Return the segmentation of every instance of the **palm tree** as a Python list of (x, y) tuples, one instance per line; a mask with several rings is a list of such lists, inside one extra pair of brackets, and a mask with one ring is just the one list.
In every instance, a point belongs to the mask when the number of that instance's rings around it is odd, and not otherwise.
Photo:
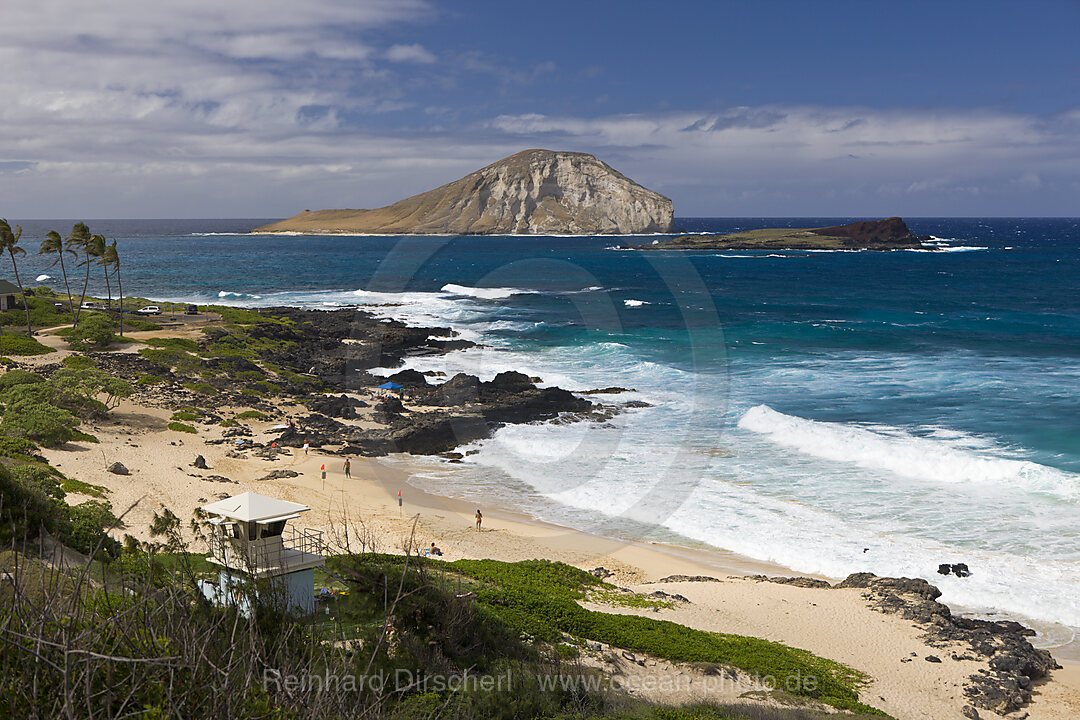
[[(66, 248), (70, 250), (77, 258), (80, 253), (85, 253), (92, 236), (91, 235), (88, 228), (84, 222), (78, 222), (73, 226), (73, 230), (68, 236), (65, 241)], [(80, 301), (80, 307), (76, 309), (73, 319), (73, 327), (77, 327), (82, 304), (85, 300), (86, 288), (88, 283), (89, 273), (89, 264), (84, 262), (87, 266), (86, 280), (84, 282), (83, 292)]]
[(92, 235), (83, 243), (82, 248), (84, 259), (80, 264), (86, 266), (86, 275), (84, 281), (81, 304), (85, 301), (86, 292), (88, 285), (90, 269), (91, 265), (97, 263), (104, 252), (105, 246), (105, 241), (104, 236), (98, 235)]
[(65, 251), (75, 255), (73, 250), (65, 248), (61, 236), (55, 231), (49, 231), (40, 246), (38, 255), (43, 255), (55, 253), (59, 257), (47, 268), (50, 269), (60, 262), (68, 298), (69, 310), (71, 312), (73, 320), (75, 316), (68, 278), (64, 261), (64, 257)]
[(16, 225), (14, 232), (6, 219), (0, 219), (0, 251), (6, 249), (10, 255), (17, 283), (19, 287), (26, 315), (28, 336), (33, 337), (29, 308), (26, 298), (25, 291), (21, 283), (15, 259), (17, 255), (25, 255), (25, 249), (17, 246), (22, 233), (21, 226)]
[(105, 259), (108, 252), (108, 247), (105, 243), (105, 236), (94, 236), (95, 262), (103, 267), (107, 288), (107, 309), (111, 311), (111, 303), (112, 299), (111, 292), (111, 286), (109, 272), (109, 262)]
[(120, 320), (119, 335), (123, 337), (123, 301), (122, 284), (120, 272), (120, 262), (115, 239), (106, 247), (102, 257), (101, 261), (107, 268), (112, 265), (117, 281), (118, 285)]

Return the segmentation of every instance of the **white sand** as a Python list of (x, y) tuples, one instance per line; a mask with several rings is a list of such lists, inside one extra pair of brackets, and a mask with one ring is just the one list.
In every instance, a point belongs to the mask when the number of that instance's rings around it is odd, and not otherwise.
[[(415, 522), (417, 547), (436, 541), (449, 561), (460, 558), (530, 559), (538, 557), (559, 560), (587, 569), (603, 566), (616, 572), (613, 582), (648, 592), (658, 589), (687, 596), (692, 604), (648, 615), (669, 619), (696, 628), (761, 637), (805, 649), (867, 673), (874, 680), (862, 695), (863, 701), (903, 720), (959, 718), (963, 706), (962, 683), (983, 663), (952, 660), (949, 652), (924, 645), (917, 627), (895, 615), (884, 615), (869, 608), (858, 590), (819, 590), (752, 581), (734, 576), (782, 570), (722, 552), (705, 552), (611, 540), (540, 522), (497, 508), (486, 508), (483, 531), (473, 529), (473, 506), (422, 492), (406, 484), (407, 474), (370, 459), (352, 458), (352, 480), (344, 477), (341, 457), (293, 450), (273, 461), (225, 457), (231, 445), (204, 445), (202, 440), (220, 436), (222, 428), (199, 425), (199, 436), (166, 430), (169, 412), (124, 402), (101, 426), (83, 428), (100, 438), (100, 444), (72, 444), (43, 452), (50, 462), (72, 477), (109, 488), (114, 510), (125, 514), (126, 532), (145, 540), (153, 513), (164, 505), (186, 521), (197, 506), (248, 490), (310, 505), (312, 510), (294, 524), (324, 530), (334, 547), (399, 552), (407, 545)], [(1032, 719), (1080, 718), (1080, 666), (1071, 665), (1039, 688), (1035, 701), (1026, 709)], [(672, 574), (709, 575), (725, 579), (716, 583), (643, 584)], [(647, 697), (675, 701), (699, 698), (697, 689), (684, 692), (642, 694)], [(297, 478), (263, 481), (255, 480), (274, 469), (290, 469), (302, 473)], [(646, 668), (673, 677), (693, 672), (661, 662)], [(111, 475), (105, 467), (118, 460), (131, 470), (131, 476)], [(214, 474), (232, 478), (237, 484), (209, 482), (194, 476)], [(729, 687), (730, 693), (712, 699), (732, 699), (754, 683)], [(211, 469), (198, 471), (189, 465), (201, 453)], [(627, 679), (641, 672), (629, 666), (622, 668)], [(940, 665), (923, 660), (930, 653), (942, 659)], [(272, 423), (253, 423), (253, 429), (263, 430)], [(397, 491), (403, 491), (403, 508), (397, 504)], [(71, 503), (87, 499), (70, 495)], [(319, 467), (326, 464), (325, 482)]]

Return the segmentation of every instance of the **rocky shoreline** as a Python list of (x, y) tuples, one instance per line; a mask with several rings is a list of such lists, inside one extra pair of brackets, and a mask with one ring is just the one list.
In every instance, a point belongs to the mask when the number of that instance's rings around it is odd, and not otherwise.
[[(927, 645), (951, 654), (953, 659), (982, 660), (988, 665), (971, 676), (963, 689), (969, 705), (964, 708), (965, 717), (978, 720), (980, 709), (1012, 717), (1031, 701), (1034, 684), (1049, 678), (1051, 672), (1061, 667), (1048, 651), (1036, 648), (1026, 639), (1036, 633), (1016, 621), (989, 621), (955, 616), (947, 605), (937, 601), (942, 592), (924, 579), (879, 577), (871, 573), (855, 573), (835, 585), (819, 579), (802, 577), (795, 578), (754, 576), (754, 580), (825, 589), (859, 588), (874, 609), (887, 614), (896, 614), (915, 623), (924, 630), (923, 638)], [(935, 655), (926, 655), (925, 662), (941, 662)], [(911, 662), (914, 658), (902, 658), (899, 662)]]
[[(475, 346), (446, 327), (415, 327), (353, 309), (325, 311), (281, 307), (242, 312), (242, 322), (208, 327), (199, 338), (177, 347), (165, 346), (176, 352), (92, 353), (93, 360), (100, 368), (135, 385), (137, 402), (169, 409), (200, 408), (200, 423), (221, 423), (216, 407), (246, 407), (270, 417), (290, 418), (289, 427), (269, 442), (279, 446), (300, 447), (304, 444), (345, 455), (380, 456), (397, 452), (428, 455), (441, 454), (459, 461), (458, 446), (488, 437), (503, 424), (556, 420), (605, 422), (621, 409), (621, 404), (593, 402), (559, 387), (537, 387), (541, 379), (510, 371), (486, 381), (460, 373), (441, 383), (433, 383), (430, 375), (407, 369), (386, 377), (371, 374), (373, 368), (401, 366), (410, 355), (438, 355)], [(226, 430), (224, 440), (250, 438), (250, 430), (240, 423)], [(402, 387), (398, 395), (383, 394), (376, 389), (388, 380)], [(238, 444), (257, 449), (262, 445), (250, 440)], [(213, 406), (208, 408), (206, 393), (212, 390)], [(161, 381), (145, 384), (147, 376)]]

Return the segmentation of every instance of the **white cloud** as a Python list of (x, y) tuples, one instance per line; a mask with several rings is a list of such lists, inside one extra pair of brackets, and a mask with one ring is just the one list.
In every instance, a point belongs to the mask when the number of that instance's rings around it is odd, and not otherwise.
[[(1080, 167), (1080, 120), (1067, 113), (1055, 118), (977, 110), (890, 110), (770, 106), (705, 113), (691, 112), (587, 118), (530, 114), (498, 116), (489, 127), (507, 136), (525, 139), (543, 138), (549, 145), (571, 147), (626, 160), (619, 169), (677, 199), (676, 214), (755, 214), (761, 212), (828, 215), (860, 212), (860, 203), (889, 211), (899, 205), (948, 215), (950, 197), (964, 203), (963, 212), (972, 212), (972, 196), (1010, 197), (1017, 208), (1018, 194), (1057, 188), (1045, 198), (1059, 203), (1058, 213), (1067, 209), (1061, 202), (1066, 187)], [(1010, 212), (1007, 206), (988, 204), (982, 212)], [(786, 210), (768, 198), (788, 197)]]
[[(475, 107), (440, 95), (469, 72), (501, 87), (524, 87), (557, 70), (545, 57), (525, 69), (479, 51), (440, 50), (441, 64), (424, 44), (388, 41), (389, 30), (429, 19), (433, 8), (424, 0), (97, 0), (3, 0), (0, 21), (0, 211), (13, 216), (287, 215), (305, 207), (374, 206), (437, 185), (527, 146), (591, 151), (631, 177), (674, 198), (677, 214), (834, 214), (881, 211), (975, 215), (987, 208), (1008, 212), (1070, 212), (1080, 160), (1080, 110), (1047, 117), (989, 111), (764, 106), (591, 117), (520, 112), (471, 123)], [(413, 110), (408, 129), (397, 130), (390, 114)], [(425, 84), (438, 89), (428, 98), (415, 90)]]
[(426, 64), (437, 62), (435, 55), (419, 44), (397, 44), (392, 46), (386, 51), (385, 55), (388, 60), (395, 62)]

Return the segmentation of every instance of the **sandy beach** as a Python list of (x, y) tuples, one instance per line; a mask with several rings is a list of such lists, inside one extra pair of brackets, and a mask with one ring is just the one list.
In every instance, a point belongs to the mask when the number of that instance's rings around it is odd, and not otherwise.
[[(965, 679), (986, 664), (926, 644), (922, 630), (914, 622), (873, 610), (858, 589), (819, 589), (756, 581), (754, 575), (792, 575), (789, 571), (720, 551), (711, 552), (604, 538), (541, 522), (502, 508), (485, 507), (482, 530), (475, 530), (472, 505), (420, 491), (408, 484), (408, 473), (374, 459), (352, 458), (351, 478), (345, 478), (341, 456), (286, 448), (272, 459), (232, 451), (231, 441), (211, 445), (204, 441), (220, 438), (223, 427), (198, 425), (198, 435), (168, 430), (169, 411), (124, 401), (104, 422), (84, 428), (98, 437), (100, 444), (71, 444), (42, 452), (52, 464), (79, 480), (107, 487), (115, 512), (124, 514), (125, 528), (115, 533), (146, 539), (152, 514), (165, 506), (186, 521), (197, 507), (246, 490), (305, 504), (312, 508), (295, 524), (323, 531), (330, 547), (338, 551), (374, 550), (395, 553), (437, 542), (446, 559), (489, 558), (510, 561), (538, 558), (562, 561), (586, 569), (602, 567), (613, 573), (607, 581), (641, 592), (663, 591), (689, 600), (653, 615), (696, 628), (755, 636), (781, 642), (848, 665), (874, 678), (861, 696), (865, 702), (903, 720), (959, 718), (966, 703), (962, 689)], [(1061, 720), (1080, 716), (1080, 665), (1067, 663), (1036, 689), (1033, 702), (1021, 712), (1033, 719)], [(711, 695), (700, 681), (694, 691), (691, 670), (653, 663), (655, 671), (687, 677), (688, 689), (645, 696), (664, 701), (734, 698), (752, 687), (739, 685), (724, 696)], [(252, 422), (255, 441), (268, 441), (271, 422)], [(660, 581), (673, 575), (706, 576), (717, 581)], [(117, 475), (106, 470), (115, 461), (127, 466), (131, 475)], [(292, 477), (259, 480), (274, 470), (298, 473)], [(199, 454), (205, 458), (207, 470), (191, 466)], [(88, 498), (71, 494), (67, 501), (76, 503)], [(625, 608), (604, 608), (607, 612), (630, 612)], [(234, 482), (210, 480), (219, 475)], [(926, 661), (931, 654), (942, 662)]]

